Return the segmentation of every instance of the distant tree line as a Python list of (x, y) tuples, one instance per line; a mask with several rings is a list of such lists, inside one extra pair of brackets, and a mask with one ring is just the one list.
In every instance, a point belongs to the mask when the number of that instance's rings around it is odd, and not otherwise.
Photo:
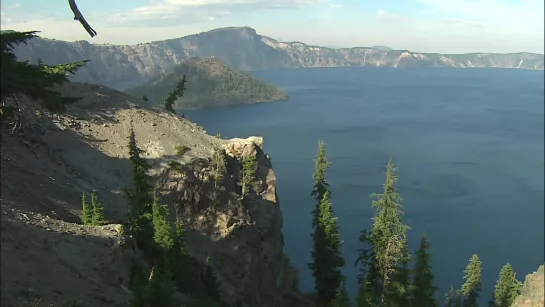
[[(126, 90), (127, 93), (136, 97), (146, 97), (148, 102), (155, 105), (163, 103), (180, 108), (203, 108), (215, 106), (231, 105), (238, 103), (249, 103), (276, 100), (287, 98), (286, 94), (273, 85), (258, 79), (245, 72), (230, 69), (222, 65), (218, 65), (216, 61), (199, 63), (201, 64), (186, 63), (176, 66), (172, 72), (158, 77), (146, 84)], [(176, 91), (172, 90), (179, 87), (180, 80), (184, 80), (187, 75), (187, 89)]]

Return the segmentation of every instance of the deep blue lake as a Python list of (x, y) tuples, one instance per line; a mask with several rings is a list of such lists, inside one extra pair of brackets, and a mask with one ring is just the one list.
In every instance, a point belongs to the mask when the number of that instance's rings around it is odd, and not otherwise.
[(421, 233), (426, 232), (430, 241), (436, 281), (443, 294), (451, 286), (460, 287), (465, 267), (473, 253), (478, 253), (483, 263), (483, 302), (490, 298), (501, 266), (510, 261), (520, 278), (536, 270), (544, 260), (544, 71), (501, 69), (409, 69), (369, 68), (326, 68), (259, 72), (255, 75), (289, 92), (290, 100), (281, 102), (184, 112), (194, 121), (203, 126), (211, 134), (219, 133), (224, 137), (264, 136), (265, 151), (270, 154), (278, 180), (278, 191), (284, 218), (285, 249), (301, 272), (301, 289), (309, 291), (313, 289), (313, 280), (306, 265), (310, 258), (311, 211), (314, 205), (311, 195), (313, 164), (318, 139), (325, 140), (332, 165), (329, 174), (334, 210), (339, 219), (346, 265), (344, 269), (351, 295), (356, 292), (356, 270), (353, 265), (359, 245), (358, 236), (362, 229), (371, 227), (371, 192), (381, 192), (387, 160), (391, 157), (397, 169), (399, 192), (402, 196), (406, 223), (410, 226), (409, 243), (412, 249), (418, 246)]

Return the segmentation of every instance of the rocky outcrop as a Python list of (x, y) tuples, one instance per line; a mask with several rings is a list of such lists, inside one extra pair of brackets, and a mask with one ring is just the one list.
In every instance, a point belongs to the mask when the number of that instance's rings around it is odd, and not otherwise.
[[(224, 141), (218, 149), (226, 153), (228, 176), (219, 183), (214, 181), (216, 168), (211, 159), (197, 159), (180, 168), (167, 168), (161, 176), (159, 185), (163, 202), (173, 204), (173, 210), (177, 211), (189, 227), (188, 242), (190, 253), (200, 259), (209, 258), (210, 263), (217, 273), (225, 297), (229, 303), (241, 306), (278, 306), (282, 300), (277, 285), (283, 248), (282, 217), (276, 192), (276, 177), (269, 160), (262, 150), (263, 138), (251, 137), (247, 139), (236, 139)], [(257, 160), (256, 178), (257, 182), (255, 190), (242, 197), (240, 188), (242, 160), (250, 156), (255, 156)]]
[[(2, 302), (9, 302), (15, 306), (41, 299), (41, 304), (62, 304), (69, 300), (85, 302), (95, 306), (122, 306), (132, 295), (127, 289), (131, 255), (120, 248), (120, 237), (113, 226), (93, 227), (80, 225), (81, 194), (94, 190), (104, 206), (106, 219), (111, 223), (121, 223), (125, 218), (128, 206), (122, 190), (131, 184), (131, 167), (128, 161), (127, 136), (132, 125), (136, 134), (138, 146), (145, 151), (145, 156), (152, 166), (150, 173), (155, 180), (163, 202), (179, 213), (186, 223), (186, 238), (188, 251), (203, 264), (208, 257), (218, 277), (224, 298), (241, 306), (279, 306), (282, 297), (276, 285), (280, 268), (283, 245), (281, 209), (276, 192), (276, 178), (270, 162), (263, 150), (263, 140), (259, 138), (224, 140), (208, 135), (198, 124), (158, 109), (138, 105), (134, 98), (103, 86), (73, 83), (58, 88), (65, 95), (83, 98), (70, 107), (66, 115), (51, 115), (22, 102), (26, 126), (23, 134), (13, 134), (3, 126), (1, 142), (2, 210)], [(240, 180), (241, 158), (255, 154), (257, 162), (255, 191), (243, 197), (241, 193)], [(214, 182), (213, 153), (227, 148), (227, 174), (220, 184)], [(182, 145), (188, 150), (181, 155), (175, 148)]]
[(246, 27), (238, 28), (223, 28), (184, 37), (130, 46), (124, 46), (91, 44), (85, 41), (68, 42), (46, 39), (37, 39), (30, 41), (28, 45), (17, 46), (16, 53), (19, 59), (37, 61), (40, 57), (46, 64), (55, 64), (86, 59), (91, 60), (85, 69), (80, 70), (73, 80), (107, 85), (119, 89), (123, 89), (142, 84), (153, 77), (169, 71), (175, 65), (190, 57), (206, 57), (215, 56), (221, 59), (230, 67), (249, 71), (285, 68), (368, 66), (377, 67), (494, 67), (544, 70), (544, 55), (529, 53), (496, 54), (490, 53), (452, 54), (422, 53), (403, 50), (392, 50), (361, 47), (335, 49), (326, 47), (312, 46), (299, 42), (280, 42), (268, 37), (257, 34), (254, 29)]
[(544, 265), (541, 265), (536, 272), (527, 275), (524, 283), (521, 295), (517, 297), (511, 307), (543, 307), (545, 303), (545, 276)]

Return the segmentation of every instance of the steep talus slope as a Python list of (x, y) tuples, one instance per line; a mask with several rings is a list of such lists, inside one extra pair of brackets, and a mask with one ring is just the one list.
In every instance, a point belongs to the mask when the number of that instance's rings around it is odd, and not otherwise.
[[(3, 128), (1, 141), (2, 259), (2, 306), (20, 306), (20, 301), (41, 298), (44, 304), (84, 299), (89, 306), (123, 306), (131, 295), (126, 288), (129, 273), (127, 259), (137, 259), (133, 250), (124, 248), (115, 225), (96, 227), (79, 225), (81, 193), (95, 190), (105, 209), (105, 217), (111, 224), (123, 221), (128, 208), (122, 190), (130, 185), (131, 175), (127, 146), (130, 124), (134, 127), (138, 143), (153, 167), (151, 172), (161, 192), (163, 202), (182, 213), (187, 225), (188, 250), (202, 262), (209, 256), (226, 298), (231, 302), (240, 302), (245, 306), (277, 306), (282, 299), (276, 287), (283, 244), (281, 229), (282, 217), (275, 191), (275, 176), (269, 160), (263, 152), (261, 138), (223, 140), (207, 135), (202, 128), (189, 121), (156, 109), (138, 106), (134, 98), (102, 86), (72, 83), (59, 88), (65, 95), (83, 97), (82, 101), (70, 106), (67, 114), (51, 116), (40, 110), (25, 108), (25, 121), (30, 127), (22, 137)], [(240, 157), (257, 154), (259, 189), (243, 198), (240, 194), (239, 177)], [(219, 193), (214, 193), (208, 174), (212, 172), (210, 161), (214, 150), (228, 150), (231, 155), (228, 164), (231, 171)], [(181, 156), (174, 150), (178, 144), (190, 149)], [(178, 167), (171, 169), (173, 160)]]
[(129, 46), (102, 45), (92, 44), (84, 41), (69, 42), (41, 39), (32, 40), (28, 46), (22, 45), (16, 49), (16, 54), (20, 60), (30, 59), (35, 61), (40, 57), (45, 63), (55, 64), (86, 59), (91, 60), (87, 68), (79, 71), (74, 80), (108, 85), (119, 89), (123, 89), (141, 84), (152, 77), (169, 71), (172, 66), (189, 57), (204, 57), (217, 56), (230, 67), (250, 71), (286, 68), (365, 66), (392, 67), (494, 67), (544, 70), (544, 55), (528, 53), (497, 54), (487, 53), (455, 54), (432, 54), (413, 52), (402, 50), (381, 50), (363, 47), (337, 49), (307, 45), (300, 42), (279, 42), (271, 38), (257, 34), (254, 29), (246, 27), (219, 29), (179, 38)]
[(541, 265), (536, 272), (527, 275), (524, 284), (521, 295), (518, 297), (516, 299), (512, 305), (512, 307), (543, 307), (545, 304), (545, 276), (544, 265)]

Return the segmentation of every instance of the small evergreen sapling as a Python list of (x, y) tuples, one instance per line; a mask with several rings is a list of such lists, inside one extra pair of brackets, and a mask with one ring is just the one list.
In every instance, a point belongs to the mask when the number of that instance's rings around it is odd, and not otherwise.
[(100, 202), (98, 200), (96, 193), (94, 190), (91, 194), (92, 214), (91, 225), (96, 226), (100, 226), (104, 224), (105, 222), (104, 213), (104, 209)]
[(153, 215), (154, 237), (155, 242), (165, 251), (168, 251), (175, 246), (175, 240), (173, 230), (170, 223), (168, 219), (169, 214), (169, 210), (167, 205), (159, 204), (158, 200), (156, 196), (154, 196), (153, 209)]
[(256, 184), (257, 159), (256, 155), (250, 155), (243, 158), (242, 164), (242, 193), (244, 197), (246, 195), (254, 188), (255, 182)]
[(86, 199), (86, 193), (84, 192), (83, 191), (81, 199), (82, 203), (82, 214), (81, 218), (84, 225), (91, 225), (92, 221), (93, 214), (91, 206), (89, 204)]

